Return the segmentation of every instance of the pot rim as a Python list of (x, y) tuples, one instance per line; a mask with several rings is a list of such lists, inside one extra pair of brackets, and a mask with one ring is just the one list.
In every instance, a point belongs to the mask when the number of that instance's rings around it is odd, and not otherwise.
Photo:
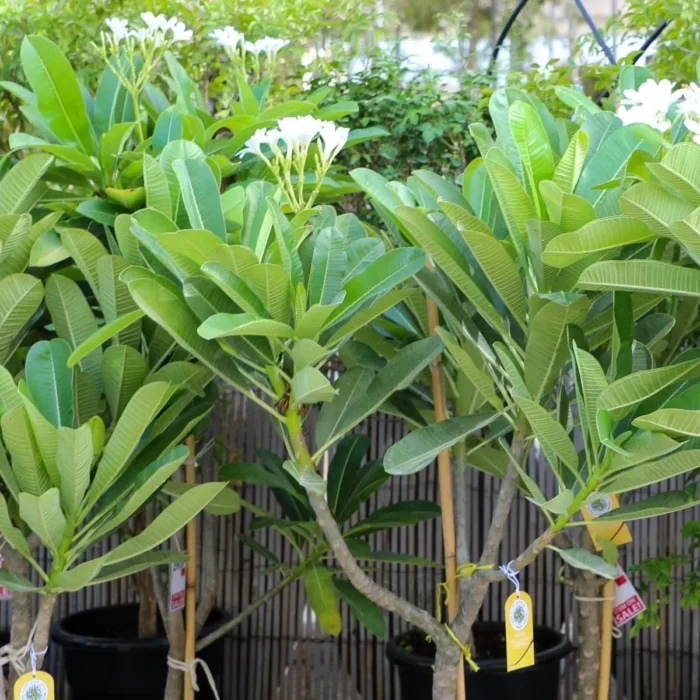
[[(76, 612), (66, 616), (57, 621), (51, 626), (50, 635), (51, 641), (66, 649), (83, 649), (87, 647), (94, 649), (100, 649), (123, 653), (131, 651), (136, 652), (153, 651), (166, 653), (169, 648), (169, 643), (165, 634), (144, 638), (123, 638), (90, 636), (69, 631), (65, 629), (64, 622), (78, 618), (88, 618), (94, 614), (106, 611), (114, 611), (132, 609), (136, 607), (138, 603), (122, 603), (114, 605), (102, 606)], [(231, 616), (216, 606), (211, 611), (221, 613), (221, 619), (204, 627), (200, 636), (204, 636), (215, 630), (222, 624), (229, 620)]]
[[(434, 664), (434, 657), (421, 656), (407, 651), (400, 646), (400, 641), (411, 632), (407, 631), (390, 639), (387, 644), (386, 655), (390, 662), (398, 666), (408, 666), (431, 669)], [(543, 651), (535, 652), (535, 664), (561, 660), (570, 654), (573, 648), (569, 639), (558, 630), (544, 625), (534, 625), (534, 632), (543, 631), (558, 637), (559, 641), (552, 647)], [(477, 661), (480, 671), (486, 671), (494, 673), (504, 673), (508, 670), (505, 658)], [(488, 630), (496, 628), (504, 628), (505, 622), (487, 621), (480, 621), (475, 623), (473, 627), (477, 629)]]

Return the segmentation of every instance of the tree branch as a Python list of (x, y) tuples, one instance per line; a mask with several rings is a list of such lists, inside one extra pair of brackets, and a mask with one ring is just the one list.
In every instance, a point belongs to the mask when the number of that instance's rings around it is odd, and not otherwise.
[(438, 646), (451, 644), (449, 638), (442, 626), (433, 616), (378, 584), (362, 570), (353, 557), (331, 513), (325, 498), (310, 490), (307, 493), (320, 525), (343, 571), (353, 585), (362, 593), (382, 608), (399, 616), (431, 636)]
[(217, 574), (215, 524), (215, 516), (205, 511), (202, 517), (202, 557), (204, 584), (202, 594), (196, 611), (195, 638), (199, 636), (207, 621), (216, 601), (218, 578)]

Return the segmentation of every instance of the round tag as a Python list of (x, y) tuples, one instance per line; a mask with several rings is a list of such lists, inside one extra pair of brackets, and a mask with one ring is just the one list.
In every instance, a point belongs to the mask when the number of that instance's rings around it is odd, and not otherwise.
[(54, 681), (51, 675), (42, 671), (38, 671), (35, 673), (27, 673), (20, 677), (16, 683), (14, 689), (14, 700), (55, 700), (54, 687)]

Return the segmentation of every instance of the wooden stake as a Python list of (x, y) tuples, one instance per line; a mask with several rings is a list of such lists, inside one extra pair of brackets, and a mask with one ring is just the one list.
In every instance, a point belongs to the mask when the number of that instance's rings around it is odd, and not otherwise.
[[(446, 578), (448, 586), (448, 616), (450, 623), (455, 619), (458, 610), (459, 598), (458, 582), (456, 576), (456, 545), (452, 474), (449, 449), (439, 452), (437, 460), (440, 494), (440, 502), (442, 513), (442, 522)], [(442, 359), (439, 355), (431, 364), (432, 386), (435, 410), (435, 422), (446, 420), (446, 404), (444, 392)], [(431, 335), (435, 335), (439, 320), (438, 308), (434, 301), (427, 299), (427, 311), (429, 331)], [(466, 694), (463, 661), (459, 667), (456, 700), (465, 700)]]
[[(194, 517), (186, 526), (186, 544), (188, 559), (186, 570), (186, 588), (185, 627), (186, 632), (185, 645), (185, 662), (188, 666), (194, 663), (195, 657), (196, 613), (196, 585), (197, 551), (196, 521)], [(185, 441), (189, 451), (189, 456), (185, 466), (185, 483), (194, 485), (196, 481), (195, 472), (195, 437), (191, 434)], [(184, 700), (194, 700), (195, 694), (191, 675), (186, 672), (184, 682)]]
[(602, 595), (603, 603), (601, 625), (601, 646), (599, 674), (597, 700), (608, 700), (609, 696), (611, 681), (611, 664), (613, 629), (613, 600), (615, 589), (615, 585), (614, 580), (607, 580), (604, 586)]

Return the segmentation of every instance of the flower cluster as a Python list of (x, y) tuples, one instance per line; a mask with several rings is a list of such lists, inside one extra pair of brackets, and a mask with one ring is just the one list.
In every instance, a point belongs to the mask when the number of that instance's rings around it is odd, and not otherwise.
[(626, 124), (641, 123), (646, 124), (662, 132), (666, 131), (672, 126), (668, 116), (668, 112), (672, 105), (680, 99), (684, 93), (680, 90), (675, 90), (675, 84), (668, 80), (663, 80), (658, 83), (652, 79), (648, 79), (640, 86), (638, 90), (630, 89), (625, 90), (623, 99), (617, 111), (617, 116)]
[(134, 40), (142, 46), (151, 45), (159, 48), (182, 42), (189, 41), (193, 38), (193, 30), (187, 28), (185, 24), (176, 17), (167, 18), (164, 14), (154, 15), (151, 11), (140, 14), (145, 26), (134, 28), (130, 28), (128, 20), (116, 17), (109, 18), (105, 22), (111, 33), (103, 33), (103, 42), (108, 43), (114, 47), (118, 47), (122, 42), (126, 42), (130, 39)]
[(246, 41), (245, 35), (231, 26), (215, 29), (209, 36), (214, 39), (216, 43), (225, 49), (236, 68), (244, 68), (247, 54), (251, 54), (256, 73), (260, 73), (260, 56), (265, 53), (271, 70), (274, 68), (279, 51), (290, 43), (290, 41), (267, 36), (254, 42)]
[[(273, 174), (292, 207), (296, 211), (311, 207), (319, 193), (323, 180), (333, 161), (348, 141), (349, 128), (338, 126), (332, 122), (320, 120), (310, 116), (282, 118), (278, 121), (277, 128), (257, 130), (247, 142), (244, 149), (239, 154), (240, 158), (250, 153), (263, 160)], [(315, 159), (316, 186), (308, 199), (304, 200), (304, 190), (306, 165), (311, 145), (318, 138)], [(292, 182), (292, 173), (296, 173), (296, 188)]]
[(684, 121), (684, 125), (692, 135), (695, 142), (700, 144), (700, 86), (694, 83), (679, 89), (669, 80), (662, 80), (658, 83), (652, 79), (648, 79), (640, 86), (638, 90), (628, 89), (624, 91), (624, 96), (617, 111), (617, 116), (626, 124), (643, 123), (663, 132), (667, 131), (673, 126), (668, 114), (673, 106), (677, 104), (677, 112)]

